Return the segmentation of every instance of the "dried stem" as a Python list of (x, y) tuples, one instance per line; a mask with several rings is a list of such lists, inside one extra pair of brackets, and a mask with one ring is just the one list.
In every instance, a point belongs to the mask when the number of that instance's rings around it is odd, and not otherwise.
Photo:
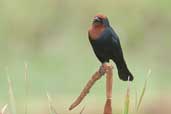
[(86, 85), (82, 91), (79, 96), (73, 103), (69, 108), (69, 110), (71, 110), (81, 103), (81, 102), (84, 98), (89, 92), (91, 88), (97, 80), (101, 78), (102, 75), (100, 75), (99, 71), (96, 71)]
[(107, 63), (108, 64), (104, 64), (104, 68), (106, 71), (106, 101), (104, 109), (104, 114), (112, 114), (112, 105), (111, 107), (112, 103), (112, 93), (113, 79), (113, 74), (112, 70), (113, 66), (111, 64)]
[(25, 105), (24, 114), (28, 114), (28, 101), (27, 101), (29, 93), (29, 83), (28, 70), (28, 65), (29, 64), (25, 63), (25, 71), (24, 75), (25, 79), (25, 94), (26, 100)]
[(6, 68), (7, 78), (9, 89), (9, 95), (11, 108), (12, 114), (16, 114), (16, 106), (15, 99), (12, 86), (12, 82), (8, 73), (8, 68)]
[(54, 106), (53, 107), (52, 99), (47, 91), (47, 95), (46, 93), (48, 99), (49, 109), (49, 113), (51, 114), (55, 113), (53, 114), (58, 114)]
[(6, 104), (6, 106), (5, 104), (1, 110), (0, 114), (4, 114), (5, 110), (6, 111), (8, 104)]

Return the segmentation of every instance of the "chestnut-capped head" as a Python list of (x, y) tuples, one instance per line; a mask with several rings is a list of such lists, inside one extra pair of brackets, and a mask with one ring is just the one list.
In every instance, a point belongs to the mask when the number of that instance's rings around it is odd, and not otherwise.
[(93, 19), (93, 23), (91, 24), (95, 25), (99, 25), (110, 26), (109, 23), (108, 19), (106, 18), (108, 17), (102, 14), (96, 14)]

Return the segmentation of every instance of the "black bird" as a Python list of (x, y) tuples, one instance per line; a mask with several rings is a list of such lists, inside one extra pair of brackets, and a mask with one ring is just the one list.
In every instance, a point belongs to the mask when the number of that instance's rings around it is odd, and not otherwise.
[(132, 74), (131, 73), (128, 69), (126, 62), (125, 62), (122, 50), (120, 43), (119, 38), (110, 25), (108, 19), (105, 15), (101, 14), (97, 14), (94, 18), (91, 26), (88, 31), (89, 40), (91, 44), (95, 54), (99, 60), (102, 64), (106, 62), (110, 62), (109, 61), (111, 58), (115, 63), (117, 67), (118, 71), (119, 78), (124, 81), (127, 81), (129, 76), (129, 80), (131, 81), (134, 79)]

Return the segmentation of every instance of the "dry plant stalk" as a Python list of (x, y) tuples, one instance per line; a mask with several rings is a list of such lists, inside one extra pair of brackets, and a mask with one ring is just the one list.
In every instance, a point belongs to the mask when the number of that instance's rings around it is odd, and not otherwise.
[(8, 68), (6, 68), (7, 78), (9, 91), (9, 99), (11, 108), (11, 112), (12, 114), (16, 114), (16, 108), (15, 97), (13, 91), (12, 82), (8, 73)]
[(69, 110), (71, 110), (81, 103), (81, 102), (84, 98), (89, 92), (91, 88), (94, 84), (96, 81), (100, 79), (102, 75), (98, 72), (100, 71), (96, 71), (86, 85), (82, 91), (79, 96), (73, 103), (69, 108)]
[(54, 106), (53, 107), (52, 99), (47, 91), (47, 95), (49, 107), (49, 113), (52, 114), (58, 114)]
[(111, 99), (107, 99), (104, 107), (104, 114), (112, 114), (112, 100)]
[(83, 114), (83, 112), (85, 108), (85, 106), (81, 109), (80, 114)]
[(0, 112), (0, 114), (4, 114), (5, 110), (6, 111), (8, 104), (4, 105)]
[(113, 74), (112, 70), (113, 66), (110, 64), (105, 64), (104, 66), (106, 70), (106, 101), (104, 109), (104, 114), (112, 114), (112, 93), (113, 79)]
[(29, 80), (28, 69), (28, 65), (29, 64), (25, 63), (25, 70), (24, 74), (25, 82), (25, 93), (26, 101), (24, 107), (24, 114), (28, 114), (28, 103), (27, 99), (28, 101), (29, 89)]
[(128, 84), (126, 93), (124, 106), (124, 110), (123, 114), (128, 114), (129, 112), (130, 98), (130, 78), (128, 76)]
[(108, 99), (112, 99), (112, 93), (113, 79), (113, 74), (112, 70), (113, 66), (109, 64), (105, 64), (105, 66), (104, 66), (106, 70), (106, 98)]

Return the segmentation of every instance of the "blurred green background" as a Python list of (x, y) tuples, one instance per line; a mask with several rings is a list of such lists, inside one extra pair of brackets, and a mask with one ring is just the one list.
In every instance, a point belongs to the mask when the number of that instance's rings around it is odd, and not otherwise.
[[(99, 81), (97, 83), (83, 102), (77, 109), (71, 112), (67, 111), (68, 107), (77, 96), (90, 77), (99, 67), (100, 63), (96, 58), (92, 50), (87, 37), (87, 29), (91, 24), (93, 16), (97, 13), (102, 13), (108, 16), (111, 24), (119, 36), (127, 63), (131, 71), (134, 75), (135, 79), (131, 86), (131, 108), (134, 109), (135, 92), (137, 89), (139, 95), (149, 68), (152, 72), (149, 79), (146, 94), (142, 105), (141, 112), (147, 114), (158, 114), (170, 112), (167, 106), (171, 105), (171, 68), (170, 70), (171, 58), (171, 1), (169, 0), (110, 0), (106, 1), (102, 0), (22, 0), (0, 0), (0, 85), (0, 107), (9, 102), (8, 86), (6, 72), (8, 72), (12, 81), (16, 103), (17, 113), (23, 114), (25, 102), (28, 102), (28, 114), (34, 114), (38, 113), (47, 114), (48, 110), (48, 103), (46, 95), (47, 90), (51, 96), (56, 107), (60, 114), (75, 114), (79, 112), (84, 105), (86, 105), (85, 113), (94, 114), (102, 112), (105, 99), (105, 79), (104, 77)], [(122, 110), (127, 83), (120, 81), (117, 74), (117, 70), (115, 67), (114, 72), (113, 103), (113, 110), (118, 113)], [(28, 63), (29, 77), (29, 95), (27, 98), (25, 94), (24, 67), (24, 63)], [(8, 71), (4, 70), (8, 67)]]

